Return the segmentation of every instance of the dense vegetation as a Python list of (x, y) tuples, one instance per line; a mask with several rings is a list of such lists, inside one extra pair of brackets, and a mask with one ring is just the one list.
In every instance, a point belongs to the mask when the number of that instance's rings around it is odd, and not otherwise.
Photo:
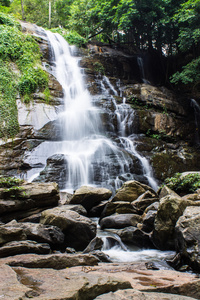
[(200, 92), (200, 30), (199, 26), (200, 22), (200, 0), (138, 0), (39, 0), (1, 0), (0, 2), (2, 9), (12, 12), (19, 18), (23, 18), (44, 27), (49, 27), (49, 2), (51, 5), (51, 26), (54, 27), (62, 26), (67, 32), (70, 42), (80, 44), (85, 41), (79, 37), (81, 36), (85, 39), (90, 39), (95, 37), (98, 41), (127, 45), (130, 50), (141, 51), (154, 49), (159, 53), (168, 57), (177, 57), (184, 58), (178, 60), (174, 70), (174, 75), (170, 78), (173, 84), (188, 86), (189, 90), (193, 89)]
[(173, 69), (174, 75), (169, 72), (167, 80), (171, 82), (175, 87), (183, 88), (198, 95), (200, 94), (200, 0), (101, 0), (4, 0), (0, 0), (0, 100), (0, 115), (0, 137), (14, 136), (18, 130), (15, 99), (19, 92), (25, 101), (30, 101), (31, 94), (38, 89), (44, 90), (47, 86), (48, 77), (41, 67), (38, 47), (32, 37), (22, 34), (19, 24), (9, 14), (44, 27), (52, 27), (54, 31), (61, 33), (69, 42), (80, 46), (89, 40), (94, 39), (101, 42), (126, 47), (127, 51), (137, 53), (143, 51), (157, 52), (158, 55), (174, 62)]
[(197, 173), (189, 173), (183, 176), (181, 173), (176, 173), (173, 177), (165, 179), (165, 184), (170, 188), (179, 194), (185, 194), (193, 192), (200, 188), (200, 175)]
[(21, 27), (19, 23), (15, 21), (15, 19), (0, 12), (0, 138), (6, 138), (15, 136), (19, 129), (17, 113), (16, 99), (18, 94), (20, 94), (22, 99), (26, 102), (30, 101), (32, 93), (38, 90), (43, 90), (47, 87), (48, 81), (48, 75), (42, 68), (40, 60), (40, 53), (38, 45), (34, 39), (30, 35), (26, 35), (21, 32)]

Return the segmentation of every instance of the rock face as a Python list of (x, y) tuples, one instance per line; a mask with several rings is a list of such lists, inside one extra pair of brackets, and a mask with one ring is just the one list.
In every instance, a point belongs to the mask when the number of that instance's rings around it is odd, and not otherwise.
[(61, 206), (56, 208), (47, 210), (42, 213), (41, 219), (41, 223), (47, 225), (53, 225), (58, 227), (62, 230), (65, 235), (65, 242), (66, 246), (72, 247), (78, 250), (84, 250), (91, 240), (95, 237), (96, 233), (96, 224), (94, 223), (88, 218), (80, 215), (74, 211), (71, 211), (65, 208), (65, 206)]
[(196, 270), (199, 271), (200, 269), (200, 207), (194, 207), (188, 206), (185, 210), (183, 214), (178, 220), (175, 227), (176, 233), (177, 245), (177, 249), (181, 254), (183, 259), (191, 266)]

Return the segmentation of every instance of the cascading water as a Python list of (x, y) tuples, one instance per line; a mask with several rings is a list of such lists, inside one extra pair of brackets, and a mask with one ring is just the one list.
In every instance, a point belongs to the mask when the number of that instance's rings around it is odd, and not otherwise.
[(150, 82), (146, 79), (144, 66), (143, 59), (142, 57), (138, 56), (137, 58), (137, 62), (139, 67), (141, 78), (143, 83), (149, 84)]
[[(95, 100), (90, 95), (83, 80), (84, 76), (83, 71), (78, 65), (79, 59), (71, 54), (72, 49), (60, 35), (49, 32), (47, 32), (51, 53), (51, 72), (62, 86), (64, 95), (64, 111), (58, 114), (58, 120), (61, 140), (55, 141), (55, 137), (52, 141), (47, 141), (42, 143), (27, 155), (26, 162), (33, 166), (46, 165), (46, 159), (55, 155), (64, 156), (65, 163), (62, 170), (60, 188), (65, 189), (71, 192), (82, 185), (86, 185), (105, 186), (115, 190), (127, 179), (134, 179), (134, 170), (133, 155), (141, 166), (143, 176), (147, 178), (147, 182), (156, 190), (158, 186), (152, 176), (150, 167), (147, 160), (140, 155), (135, 149), (133, 139), (127, 137), (132, 133), (134, 113), (130, 106), (125, 103), (125, 98), (122, 104), (117, 104), (112, 94), (116, 96), (122, 96), (119, 80), (116, 84), (119, 90), (119, 94), (106, 76), (98, 81), (101, 91), (99, 98), (103, 99), (106, 98), (106, 106), (112, 106), (114, 112), (106, 111), (104, 107), (101, 109), (94, 105)], [(106, 132), (102, 120), (102, 110), (108, 114), (110, 119), (117, 119), (117, 135), (112, 121), (110, 125), (109, 133)], [(33, 178), (37, 177), (42, 168), (36, 169), (29, 173), (29, 177)], [(109, 139), (106, 134), (114, 136), (114, 139)]]
[(193, 99), (191, 99), (191, 106), (193, 107), (194, 111), (195, 123), (196, 127), (195, 136), (195, 142), (197, 146), (200, 146), (200, 107), (198, 103)]

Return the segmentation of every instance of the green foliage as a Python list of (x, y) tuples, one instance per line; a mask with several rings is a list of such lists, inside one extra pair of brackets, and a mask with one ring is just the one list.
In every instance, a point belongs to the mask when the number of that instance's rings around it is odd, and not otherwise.
[(189, 84), (194, 83), (195, 85), (200, 84), (200, 57), (198, 57), (198, 58), (191, 61), (190, 63), (183, 67), (183, 69), (181, 72), (177, 72), (172, 76), (171, 81), (173, 83), (177, 84), (181, 82), (182, 83), (186, 85), (187, 84)]
[(104, 67), (100, 62), (96, 61), (95, 63), (94, 61), (94, 68), (95, 72), (102, 74), (105, 74), (105, 70)]
[(12, 177), (6, 177), (0, 176), (0, 188), (10, 188), (12, 187), (21, 185), (24, 181), (18, 178)]
[(19, 129), (18, 120), (17, 107), (16, 102), (17, 90), (16, 75), (13, 73), (11, 64), (0, 59), (0, 138), (4, 138), (5, 139), (9, 137), (14, 137), (17, 133)]
[(2, 195), (2, 196), (4, 199), (8, 199), (13, 198), (22, 199), (26, 196), (23, 190), (23, 187), (19, 186), (22, 185), (24, 181), (20, 179), (12, 177), (2, 177), (1, 175), (0, 180), (0, 188), (3, 188)]
[(75, 31), (69, 31), (65, 29), (59, 28), (55, 28), (51, 29), (52, 32), (57, 33), (58, 33), (63, 36), (70, 45), (77, 45), (75, 46), (80, 47), (84, 45), (85, 43), (86, 45), (87, 40), (84, 38), (79, 34)]
[(31, 97), (31, 94), (39, 90), (44, 90), (48, 84), (48, 74), (42, 69), (40, 59), (40, 52), (39, 47), (35, 40), (29, 35), (23, 34), (19, 29), (19, 25), (13, 18), (1, 13), (0, 14), (0, 22), (4, 24), (0, 24), (0, 138), (6, 139), (10, 137), (14, 137), (17, 133), (19, 129), (16, 101), (18, 91), (26, 103), (30, 101)]
[(179, 173), (176, 173), (173, 177), (165, 179), (165, 181), (164, 183), (170, 188), (176, 192), (181, 194), (185, 194), (190, 192), (194, 192), (198, 189), (200, 188), (200, 175), (197, 173), (193, 173), (183, 176)]
[(35, 92), (37, 90), (46, 88), (48, 83), (48, 76), (43, 70), (41, 67), (31, 68), (31, 67), (25, 71), (21, 77), (19, 83), (19, 91), (21, 95), (28, 95)]

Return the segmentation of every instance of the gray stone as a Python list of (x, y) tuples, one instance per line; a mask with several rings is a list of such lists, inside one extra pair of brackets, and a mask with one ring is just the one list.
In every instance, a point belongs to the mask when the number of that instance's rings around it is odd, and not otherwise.
[(142, 217), (138, 215), (134, 214), (122, 214), (118, 215), (112, 215), (101, 219), (100, 224), (101, 229), (108, 228), (122, 228), (130, 226), (136, 226), (141, 220), (142, 222)]
[(42, 212), (41, 223), (47, 225), (53, 225), (58, 227), (62, 230), (65, 235), (65, 242), (66, 246), (75, 248), (77, 251), (85, 249), (89, 243), (96, 235), (96, 224), (86, 217), (79, 215), (77, 212), (66, 209), (66, 205), (47, 210)]

